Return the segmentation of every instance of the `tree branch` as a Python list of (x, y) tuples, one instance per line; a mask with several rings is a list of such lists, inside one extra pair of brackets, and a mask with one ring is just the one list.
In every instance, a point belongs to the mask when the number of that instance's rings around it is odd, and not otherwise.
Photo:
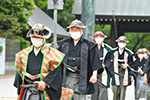
[(149, 34), (145, 34), (147, 35), (143, 35), (140, 39), (137, 35), (137, 41), (132, 49), (132, 50), (134, 53), (136, 48), (140, 42), (141, 41)]

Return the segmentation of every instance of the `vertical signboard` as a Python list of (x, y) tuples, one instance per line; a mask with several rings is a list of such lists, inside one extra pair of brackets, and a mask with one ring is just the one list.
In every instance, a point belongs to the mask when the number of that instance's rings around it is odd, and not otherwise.
[(5, 38), (0, 38), (0, 75), (5, 74)]
[(46, 8), (50, 9), (54, 9), (63, 10), (63, 4), (64, 6), (63, 0), (48, 0), (48, 7)]

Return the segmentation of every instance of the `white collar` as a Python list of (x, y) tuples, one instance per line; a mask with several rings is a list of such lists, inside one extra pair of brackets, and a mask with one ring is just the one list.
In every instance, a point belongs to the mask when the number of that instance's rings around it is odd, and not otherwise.
[(122, 51), (119, 47), (119, 54), (121, 55), (123, 53), (124, 49)]
[(76, 46), (79, 41), (75, 42), (74, 41), (74, 46)]
[(105, 43), (103, 42), (101, 46), (104, 47)]
[(36, 52), (35, 46), (34, 48), (34, 53), (36, 57), (41, 49), (40, 47)]

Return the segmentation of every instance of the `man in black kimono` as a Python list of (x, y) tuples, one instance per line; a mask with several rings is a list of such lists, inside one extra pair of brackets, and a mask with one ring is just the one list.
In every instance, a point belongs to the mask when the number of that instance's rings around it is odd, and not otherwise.
[[(60, 100), (61, 95), (62, 83), (62, 68), (63, 64), (62, 62), (65, 55), (59, 51), (51, 47), (47, 44), (46, 44), (45, 40), (49, 38), (51, 33), (50, 29), (45, 26), (41, 24), (35, 24), (32, 28), (28, 33), (27, 36), (29, 36), (31, 40), (32, 44), (32, 45), (16, 54), (15, 65), (17, 72), (15, 79), (14, 85), (18, 90), (18, 100)], [(26, 88), (28, 89), (22, 88), (21, 90), (20, 85), (34, 84), (33, 83), (39, 84), (37, 88)]]
[(146, 64), (146, 72), (144, 76), (144, 83), (147, 84), (148, 84), (149, 88), (148, 86), (147, 95), (147, 100), (149, 100), (150, 98), (150, 51), (148, 51), (147, 54), (148, 54), (148, 58)]
[(117, 73), (119, 73), (123, 75), (124, 76), (123, 78), (118, 76), (119, 75), (112, 75), (112, 87), (113, 93), (114, 97), (113, 95), (113, 100), (125, 100), (126, 92), (126, 90), (127, 86), (131, 85), (130, 69), (129, 71), (128, 66), (130, 65), (127, 65), (131, 63), (129, 62), (133, 62), (133, 57), (131, 57), (133, 54), (133, 52), (127, 48), (126, 47), (127, 43), (129, 42), (125, 36), (121, 36), (115, 41), (118, 43), (118, 47), (114, 48), (113, 51), (114, 55), (113, 53), (114, 57), (114, 71)]
[[(103, 32), (99, 31), (98, 31), (92, 36), (92, 40), (93, 38), (97, 44), (97, 48), (96, 50), (97, 54), (99, 57), (99, 61), (102, 62), (103, 70), (102, 74), (101, 72), (100, 74), (98, 70), (98, 77), (97, 75), (99, 82), (100, 80), (101, 84), (95, 83), (94, 85), (95, 91), (93, 95), (92, 94), (92, 99), (90, 100), (108, 100), (108, 90), (107, 90), (110, 87), (110, 79), (111, 73), (109, 71), (113, 72), (113, 57), (110, 56), (113, 56), (112, 48), (107, 44), (103, 42), (106, 37), (107, 37)], [(100, 71), (102, 71), (101, 69)]]
[(102, 67), (98, 57), (95, 53), (96, 44), (90, 41), (85, 39), (82, 37), (84, 29), (86, 28), (81, 21), (77, 20), (75, 20), (66, 28), (69, 28), (69, 32), (71, 36), (71, 38), (64, 40), (58, 42), (59, 47), (58, 49), (67, 55), (66, 56), (64, 60), (64, 61), (67, 67), (66, 73), (65, 71), (64, 74), (64, 86), (65, 86), (74, 90), (75, 94), (74, 95), (73, 100), (89, 100), (91, 97), (92, 96), (87, 94), (92, 94), (94, 91), (93, 84), (91, 83), (95, 83), (97, 80), (97, 73), (96, 69), (101, 69)]
[(146, 97), (147, 93), (147, 89), (148, 87), (144, 82), (144, 75), (146, 71), (145, 68), (146, 70), (146, 59), (144, 57), (144, 51), (145, 53), (144, 49), (140, 48), (136, 53), (137, 56), (135, 61), (134, 61), (129, 65), (136, 71), (138, 72), (135, 72), (136, 77), (135, 78), (135, 99), (137, 100), (142, 99), (146, 100), (147, 96)]

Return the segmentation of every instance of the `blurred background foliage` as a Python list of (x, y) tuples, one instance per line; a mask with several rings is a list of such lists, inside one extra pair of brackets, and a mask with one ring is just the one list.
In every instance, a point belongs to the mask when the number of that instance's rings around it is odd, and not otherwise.
[(102, 25), (96, 24), (95, 27), (95, 32), (98, 31), (102, 31), (106, 36), (107, 34), (107, 38), (105, 39), (105, 43), (110, 44), (110, 35), (111, 25)]
[(0, 0), (0, 37), (8, 38), (12, 39), (16, 38), (20, 39), (21, 43), (21, 49), (22, 49), (27, 46), (29, 41), (28, 41), (23, 38), (22, 38), (26, 33), (27, 30), (29, 30), (29, 25), (27, 23), (29, 16), (33, 15), (32, 14), (30, 11), (34, 9), (35, 9), (36, 5), (35, 7), (34, 0)]
[[(21, 42), (21, 49), (25, 48), (30, 45), (30, 43), (29, 39), (26, 38), (26, 34), (30, 27), (29, 26), (27, 23), (29, 17), (32, 15), (31, 10), (35, 9), (37, 5), (40, 8), (51, 17), (53, 18), (53, 10), (47, 10), (47, 4), (48, 0), (0, 0), (0, 37), (8, 38), (13, 39), (19, 39)], [(68, 26), (71, 22), (71, 21), (75, 19), (75, 15), (72, 15), (71, 12), (73, 8), (73, 6), (74, 0), (64, 0), (64, 10), (62, 10), (58, 11), (58, 23), (64, 27), (64, 28)], [(51, 37), (48, 41), (48, 42), (52, 42), (52, 38)]]
[[(30, 27), (29, 26), (27, 23), (28, 19), (32, 14), (30, 11), (36, 8), (37, 5), (40, 8), (51, 17), (53, 18), (53, 10), (47, 10), (47, 6), (48, 0), (0, 0), (0, 37), (15, 39), (19, 39), (21, 42), (21, 49), (23, 49), (30, 45), (30, 41), (25, 36)], [(139, 48), (147, 48), (148, 43), (150, 40), (150, 33), (125, 33), (125, 35), (130, 42), (127, 45), (128, 48), (135, 52)], [(58, 11), (58, 22), (62, 27), (66, 28), (76, 17), (75, 15), (71, 14), (73, 7), (74, 1), (76, 0), (64, 0), (64, 9)], [(111, 26), (109, 25), (102, 25), (96, 24), (95, 27), (95, 32), (98, 31), (102, 31), (108, 36), (105, 40), (106, 43), (110, 44), (110, 34)], [(52, 36), (48, 41), (48, 42), (52, 42)]]
[[(139, 33), (131, 32), (127, 32), (123, 35), (125, 35), (129, 41), (129, 43), (127, 43), (127, 48), (128, 48), (134, 52), (135, 52), (140, 48), (147, 48), (148, 46), (149, 41), (150, 43), (150, 33), (141, 33), (143, 32)], [(106, 37), (105, 42), (106, 43), (110, 44), (110, 36), (111, 26), (109, 25), (95, 25), (95, 33), (96, 31), (100, 31), (105, 32), (103, 33), (107, 35), (107, 39)]]
[(129, 43), (127, 45), (128, 49), (129, 48), (134, 52), (135, 52), (140, 48), (148, 48), (148, 44), (150, 41), (150, 33), (136, 33), (134, 32), (128, 33), (129, 32), (125, 33), (125, 35), (129, 41)]
[(29, 16), (30, 16), (33, 14), (29, 11), (35, 9), (35, 5), (33, 0), (0, 0), (0, 30), (1, 28), (0, 32), (0, 36), (7, 37), (5, 38), (10, 38), (15, 35), (18, 35), (23, 36), (21, 35), (26, 33), (22, 33), (25, 31), (29, 29), (29, 27), (27, 23)]

